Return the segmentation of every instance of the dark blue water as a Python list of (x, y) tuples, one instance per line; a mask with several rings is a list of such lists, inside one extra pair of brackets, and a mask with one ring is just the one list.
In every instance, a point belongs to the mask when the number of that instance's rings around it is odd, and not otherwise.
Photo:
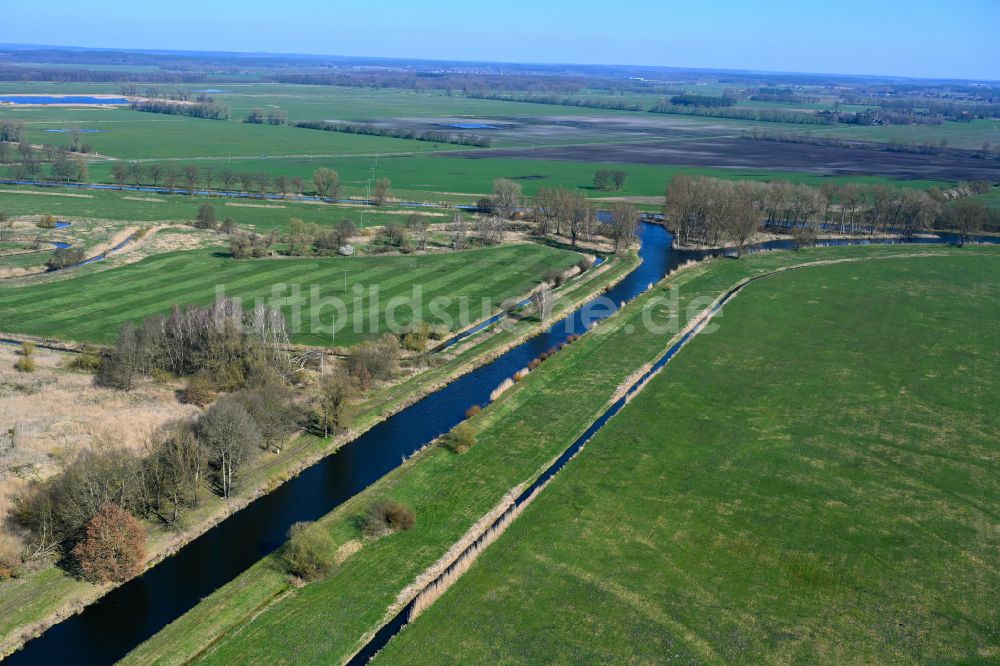
[(55, 626), (6, 659), (9, 664), (111, 664), (284, 542), (287, 531), (293, 522), (318, 519), (398, 466), (401, 460), (459, 423), (470, 406), (487, 404), (491, 390), (542, 353), (564, 342), (570, 334), (585, 332), (590, 321), (611, 315), (614, 303), (632, 299), (676, 265), (676, 254), (670, 250), (670, 236), (662, 227), (644, 224), (641, 231), (643, 263), (607, 295), (608, 305), (588, 313), (585, 307), (546, 331), (507, 352), (493, 362), (466, 375), (379, 424), (285, 484), (258, 499), (141, 576), (121, 586), (79, 614)]
[(123, 105), (129, 102), (122, 97), (65, 96), (56, 96), (0, 95), (0, 103), (48, 105), (55, 104), (92, 105), (106, 105), (110, 104), (119, 105)]

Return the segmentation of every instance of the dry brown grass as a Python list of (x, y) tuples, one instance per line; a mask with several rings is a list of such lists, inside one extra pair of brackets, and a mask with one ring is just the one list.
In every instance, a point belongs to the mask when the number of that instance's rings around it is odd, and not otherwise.
[[(6, 515), (13, 496), (31, 479), (45, 478), (57, 470), (61, 462), (79, 451), (99, 446), (112, 446), (138, 450), (145, 446), (154, 431), (167, 421), (194, 416), (196, 408), (178, 403), (172, 388), (144, 382), (135, 391), (123, 393), (93, 386), (93, 376), (63, 369), (68, 355), (36, 349), (37, 371), (30, 375), (19, 373), (12, 368), (20, 355), (16, 347), (0, 344), (0, 516)], [(13, 448), (9, 431), (15, 431)]]

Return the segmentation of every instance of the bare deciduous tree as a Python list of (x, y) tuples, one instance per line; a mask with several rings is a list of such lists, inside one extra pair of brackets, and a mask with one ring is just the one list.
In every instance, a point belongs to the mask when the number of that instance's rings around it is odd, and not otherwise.
[(511, 219), (520, 208), (522, 204), (523, 196), (523, 189), (520, 184), (510, 180), (501, 178), (494, 181), (493, 188), (493, 207), (496, 214), (505, 219)]
[(627, 250), (631, 245), (636, 236), (639, 219), (639, 211), (634, 204), (626, 202), (613, 205), (611, 220), (606, 227), (607, 234), (612, 241), (615, 253), (621, 253)]
[(338, 199), (340, 183), (339, 174), (334, 170), (327, 168), (318, 168), (313, 175), (313, 182), (318, 196), (326, 198)]
[(246, 409), (233, 398), (225, 397), (213, 404), (197, 422), (197, 433), (199, 441), (206, 450), (209, 464), (215, 473), (216, 482), (223, 497), (229, 498), (233, 492), (234, 482), (237, 472), (250, 460), (261, 445), (262, 438), (256, 424)]

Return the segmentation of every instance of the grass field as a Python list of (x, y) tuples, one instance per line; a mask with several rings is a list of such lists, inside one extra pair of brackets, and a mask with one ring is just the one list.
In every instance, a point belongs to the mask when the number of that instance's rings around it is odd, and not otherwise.
[[(472, 323), (490, 314), (508, 297), (523, 295), (539, 284), (548, 269), (567, 269), (581, 259), (577, 253), (533, 244), (520, 244), (497, 248), (418, 256), (254, 260), (234, 261), (221, 250), (188, 251), (160, 254), (123, 267), (36, 285), (0, 288), (0, 331), (103, 343), (113, 342), (119, 324), (170, 311), (172, 304), (209, 304), (215, 300), (218, 286), (224, 288), (226, 297), (242, 297), (245, 307), (252, 307), (256, 297), (271, 303), (272, 287), (279, 286), (293, 340), (304, 344), (331, 345), (330, 328), (334, 311), (323, 299), (345, 299), (344, 285), (346, 272), (348, 313), (351, 324), (338, 332), (335, 343), (341, 347), (387, 331), (385, 314), (394, 299), (409, 303), (416, 287), (422, 290), (421, 315), (433, 324), (438, 318), (428, 310), (431, 299), (447, 295), (452, 302), (441, 310), (457, 321), (465, 298)], [(405, 325), (413, 318), (412, 308), (405, 305), (398, 310), (398, 322)], [(365, 290), (359, 307), (355, 303), (355, 285)], [(291, 296), (293, 284), (301, 289), (299, 297)], [(320, 300), (314, 300), (311, 291), (315, 285)], [(302, 312), (296, 325), (295, 306)], [(327, 332), (316, 333), (316, 322)], [(377, 287), (377, 300), (369, 295)], [(360, 322), (360, 333), (353, 322)]]
[[(547, 146), (570, 144), (638, 143), (668, 136), (681, 141), (699, 136), (737, 136), (746, 130), (839, 136), (874, 141), (897, 141), (938, 145), (943, 140), (951, 147), (978, 149), (986, 142), (1000, 144), (1000, 120), (978, 120), (968, 123), (948, 122), (938, 125), (870, 127), (849, 125), (819, 126), (761, 122), (706, 117), (652, 114), (568, 106), (472, 99), (443, 92), (256, 83), (213, 84), (215, 100), (231, 109), (233, 121), (226, 123), (116, 109), (74, 108), (1, 108), (0, 119), (17, 118), (28, 122), (30, 140), (58, 145), (67, 143), (70, 136), (42, 130), (81, 127), (106, 130), (85, 137), (101, 153), (127, 159), (197, 159), (204, 165), (261, 170), (255, 165), (261, 158), (308, 159), (309, 154), (339, 159), (350, 155), (421, 153), (457, 147), (423, 142), (307, 131), (286, 127), (250, 126), (240, 123), (252, 109), (280, 109), (292, 120), (329, 120), (382, 123), (399, 128), (438, 129), (450, 119), (473, 119), (514, 124), (507, 130), (472, 131), (493, 137), (496, 147)], [(120, 94), (120, 86), (99, 84), (17, 83), (0, 83), (0, 93)], [(574, 97), (638, 104), (645, 109), (662, 100), (658, 95), (629, 94), (623, 97), (598, 91), (584, 91)], [(772, 109), (790, 108), (786, 103), (741, 101), (739, 106)], [(792, 104), (791, 108), (815, 110), (831, 107), (829, 98), (814, 104)], [(194, 84), (169, 86), (169, 90), (199, 91), (205, 86)], [(722, 95), (722, 87), (700, 86), (693, 92)], [(843, 111), (862, 109), (845, 104)]]
[(993, 663), (999, 657), (1000, 521), (995, 508), (1000, 486), (1000, 401), (994, 388), (1000, 380), (1000, 257), (983, 255), (908, 259), (808, 268), (751, 285), (725, 309), (718, 332), (697, 338), (580, 455), (450, 591), (389, 645), (375, 663), (820, 663)]
[[(193, 658), (215, 663), (289, 663), (306, 660), (315, 663), (339, 663), (361, 645), (361, 635), (374, 631), (399, 593), (454, 543), (514, 486), (531, 479), (602, 411), (615, 390), (636, 368), (656, 357), (669, 343), (668, 337), (643, 334), (642, 309), (649, 298), (663, 291), (653, 290), (552, 359), (472, 420), (480, 440), (470, 452), (458, 457), (440, 448), (427, 449), (322, 520), (340, 545), (359, 538), (354, 518), (376, 498), (389, 496), (415, 507), (417, 529), (368, 543), (347, 559), (329, 579), (297, 589), (290, 581), (275, 557), (266, 558), (203, 602), (132, 653), (125, 663), (186, 663)], [(791, 264), (840, 257), (882, 257), (916, 251), (938, 256), (957, 252), (945, 247), (912, 248), (872, 247), (815, 249), (798, 253), (774, 253), (698, 266), (671, 277), (667, 284), (678, 287), (682, 326), (692, 300), (716, 297), (741, 278)], [(653, 321), (662, 322), (666, 312), (653, 310)], [(992, 249), (970, 248), (971, 253), (988, 253)], [(593, 491), (607, 487), (599, 479)]]
[(82, 190), (78, 188), (11, 186), (0, 185), (0, 210), (12, 216), (53, 215), (62, 219), (114, 220), (124, 222), (153, 222), (157, 221), (190, 222), (195, 220), (199, 207), (206, 203), (212, 204), (220, 221), (230, 216), (238, 225), (254, 227), (257, 231), (285, 230), (290, 219), (296, 218), (308, 222), (332, 227), (342, 220), (349, 219), (359, 228), (381, 226), (391, 222), (404, 223), (409, 216), (415, 213), (426, 215), (431, 223), (448, 222), (461, 211), (450, 208), (423, 207), (419, 208), (404, 208), (390, 203), (382, 207), (348, 204), (323, 205), (285, 200), (250, 200), (113, 190)]
[(78, 127), (103, 130), (99, 133), (87, 134), (85, 140), (98, 153), (123, 159), (185, 159), (220, 158), (277, 155), (341, 155), (377, 153), (409, 153), (459, 147), (428, 142), (308, 130), (300, 128), (249, 124), (238, 122), (217, 121), (120, 109), (33, 109), (0, 113), (0, 120), (7, 115), (29, 119), (27, 138), (34, 144), (68, 145), (69, 135), (65, 133), (52, 133), (44, 130)]

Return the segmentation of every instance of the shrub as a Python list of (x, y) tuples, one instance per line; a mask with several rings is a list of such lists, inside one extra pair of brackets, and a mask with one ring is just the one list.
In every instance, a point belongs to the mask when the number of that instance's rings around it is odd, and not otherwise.
[(13, 544), (0, 542), (0, 581), (10, 579), (17, 576), (21, 566), (22, 560), (17, 548)]
[(84, 261), (86, 257), (83, 249), (78, 247), (71, 247), (69, 248), (57, 248), (46, 262), (46, 267), (50, 270), (59, 270), (76, 265)]
[(463, 421), (450, 431), (445, 437), (445, 445), (454, 452), (459, 454), (463, 454), (473, 447), (476, 443), (476, 436), (474, 428), (467, 421)]
[(172, 373), (167, 370), (160, 368), (154, 368), (151, 372), (151, 377), (154, 382), (161, 385), (167, 385), (174, 381), (175, 377)]
[(562, 285), (564, 281), (564, 276), (563, 272), (556, 269), (550, 269), (543, 276), (544, 281), (551, 283), (555, 287)]
[(57, 225), (57, 221), (55, 217), (51, 215), (45, 215), (36, 223), (36, 227), (44, 229), (54, 229)]
[(398, 339), (391, 335), (385, 335), (380, 340), (362, 343), (353, 347), (350, 351), (347, 362), (348, 374), (358, 380), (363, 388), (367, 387), (375, 380), (388, 380), (392, 378), (399, 361), (399, 344)]
[(198, 406), (203, 407), (211, 402), (214, 397), (214, 384), (206, 373), (199, 373), (189, 378), (183, 393), (184, 402)]
[(516, 311), (518, 307), (518, 303), (517, 299), (513, 298), (508, 298), (501, 302), (500, 309), (502, 313), (506, 316), (510, 316)]
[(403, 336), (402, 341), (403, 347), (411, 351), (419, 352), (424, 350), (431, 333), (431, 329), (428, 323), (424, 321), (420, 321), (410, 325), (408, 332)]
[(33, 356), (23, 356), (16, 361), (14, 368), (18, 371), (24, 373), (34, 373), (36, 370), (36, 364)]
[(199, 208), (194, 225), (196, 228), (203, 229), (215, 229), (217, 225), (217, 218), (213, 206), (208, 203), (204, 203)]
[(336, 563), (336, 546), (330, 534), (315, 523), (309, 522), (297, 522), (290, 527), (288, 534), (288, 541), (283, 548), (282, 556), (289, 573), (305, 580), (316, 580), (326, 575)]
[(482, 407), (479, 405), (473, 405), (467, 409), (464, 416), (468, 419), (474, 417), (482, 411)]
[(123, 582), (140, 572), (145, 556), (146, 533), (139, 521), (128, 512), (112, 504), (104, 504), (86, 525), (84, 538), (73, 548), (72, 553), (80, 567), (81, 573), (85, 579), (96, 583)]
[(101, 356), (96, 349), (90, 346), (84, 346), (80, 354), (76, 355), (69, 361), (68, 366), (71, 369), (91, 373), (95, 373), (100, 370), (102, 361)]
[(817, 238), (816, 230), (811, 227), (796, 227), (792, 232), (793, 249), (797, 250), (815, 245)]
[(412, 510), (408, 507), (395, 501), (385, 500), (371, 507), (362, 523), (362, 528), (365, 534), (373, 537), (384, 536), (392, 532), (407, 531), (415, 527), (415, 516)]
[(20, 352), (22, 356), (32, 356), (34, 352), (36, 347), (34, 343), (29, 341), (24, 341), (22, 343)]

